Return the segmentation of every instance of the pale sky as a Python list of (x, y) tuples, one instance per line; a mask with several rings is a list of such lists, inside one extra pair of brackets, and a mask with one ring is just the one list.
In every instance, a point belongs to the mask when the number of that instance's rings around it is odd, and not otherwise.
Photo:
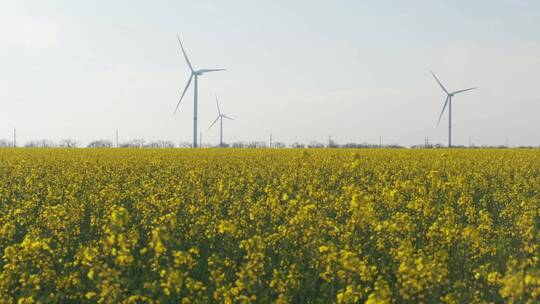
[(540, 145), (540, 1), (371, 1), (317, 0), (139, 1), (1, 0), (0, 8), (0, 138), (11, 139), (12, 129), (17, 126), (19, 143), (31, 140), (72, 138), (83, 144), (95, 139), (114, 139), (115, 129), (119, 130), (121, 142), (140, 137), (148, 141), (159, 139), (190, 142), (192, 134), (193, 90), (189, 91), (176, 115), (172, 114), (190, 72), (180, 52), (175, 33), (180, 34), (192, 63), (197, 68), (228, 68), (226, 72), (207, 74), (199, 79), (199, 126), (205, 142), (218, 144), (219, 128), (207, 129), (217, 115), (213, 94), (220, 96), (222, 110), (237, 120), (224, 122), (224, 141), (267, 141), (271, 132), (275, 141), (294, 142), (326, 141), (329, 135), (339, 143), (356, 142), (384, 143), (421, 144), (426, 136), (434, 143), (447, 143), (447, 115), (435, 126), (446, 97), (428, 72), (433, 70), (450, 91), (476, 86), (480, 89), (456, 96), (453, 103), (454, 144), (467, 144), (470, 136), (475, 144), (503, 145), (508, 137), (511, 145)]

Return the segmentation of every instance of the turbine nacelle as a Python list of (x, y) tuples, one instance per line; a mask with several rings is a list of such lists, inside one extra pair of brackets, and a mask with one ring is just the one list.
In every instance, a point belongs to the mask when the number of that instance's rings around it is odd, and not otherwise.
[(193, 71), (192, 74), (195, 75), (200, 76), (204, 74), (204, 73), (215, 72), (222, 71), (226, 71), (226, 69), (198, 69), (200, 70)]
[(476, 89), (477, 89), (477, 87), (473, 87), (471, 88), (460, 90), (455, 91), (451, 93), (450, 92), (450, 97), (451, 97), (457, 94), (471, 90)]
[(457, 94), (467, 91), (475, 89), (477, 89), (477, 87), (474, 87), (470, 88), (462, 90), (455, 91), (448, 94), (447, 94), (450, 98)]

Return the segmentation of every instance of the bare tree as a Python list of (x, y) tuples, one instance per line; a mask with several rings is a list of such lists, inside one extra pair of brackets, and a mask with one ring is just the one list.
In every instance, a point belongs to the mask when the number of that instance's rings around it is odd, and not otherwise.
[(147, 144), (145, 147), (152, 148), (174, 148), (175, 146), (173, 142), (169, 141), (161, 140), (157, 140), (159, 141), (154, 141)]
[(237, 142), (233, 142), (232, 145), (233, 148), (246, 148), (247, 146), (248, 145), (244, 142), (239, 141)]
[(135, 139), (125, 143), (121, 144), (120, 146), (124, 148), (143, 148), (145, 145), (145, 141), (142, 139)]
[(13, 143), (8, 141), (4, 139), (1, 139), (0, 142), (0, 148), (12, 147), (13, 145)]
[(324, 148), (325, 146), (325, 145), (319, 142), (315, 141), (311, 141), (307, 146), (309, 148)]
[(59, 142), (59, 147), (72, 148), (78, 147), (78, 143), (71, 139), (64, 139)]
[(190, 142), (180, 142), (178, 145), (179, 148), (190, 148), (192, 147), (192, 143)]
[(247, 148), (265, 148), (267, 147), (267, 143), (262, 141), (253, 141), (249, 143), (248, 142)]
[(91, 142), (86, 146), (89, 148), (110, 148), (114, 145), (113, 144), (111, 141), (102, 139), (100, 140), (96, 140)]
[(52, 141), (44, 139), (40, 140), (36, 140), (28, 142), (25, 145), (25, 147), (32, 148), (44, 148), (55, 147), (55, 145), (53, 141)]

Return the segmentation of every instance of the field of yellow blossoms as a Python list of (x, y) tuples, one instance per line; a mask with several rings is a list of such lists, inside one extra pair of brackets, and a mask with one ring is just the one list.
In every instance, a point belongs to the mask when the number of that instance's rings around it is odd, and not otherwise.
[(362, 303), (532, 303), (540, 301), (540, 150), (297, 150), (173, 149), (169, 150), (135, 149), (2, 149), (0, 155), (0, 303), (212, 303)]

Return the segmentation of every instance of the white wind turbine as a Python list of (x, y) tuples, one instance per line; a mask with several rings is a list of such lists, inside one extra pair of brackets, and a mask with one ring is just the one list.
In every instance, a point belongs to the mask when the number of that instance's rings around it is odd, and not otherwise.
[(452, 141), (451, 143), (452, 137), (451, 131), (452, 127), (452, 97), (457, 94), (467, 91), (472, 90), (477, 88), (478, 87), (467, 88), (469, 89), (458, 90), (453, 92), (449, 92), (442, 84), (433, 72), (431, 70), (431, 73), (441, 88), (447, 95), (444, 105), (438, 120), (437, 125), (438, 126), (441, 120), (442, 116), (443, 115), (447, 105), (448, 105), (448, 112), (449, 116), (448, 120), (449, 124), (448, 129), (448, 147), (452, 147)]
[(225, 71), (225, 69), (201, 69), (195, 70), (189, 60), (183, 47), (182, 43), (178, 34), (177, 35), (178, 41), (179, 41), (182, 52), (188, 66), (189, 66), (191, 73), (190, 77), (183, 91), (179, 101), (175, 109), (174, 113), (176, 113), (181, 102), (193, 79), (194, 79), (194, 106), (193, 129), (193, 148), (196, 148), (198, 146), (197, 141), (197, 128), (198, 94), (198, 77), (203, 75), (205, 73), (221, 71)]
[(218, 112), (218, 116), (210, 126), (208, 129), (209, 130), (219, 119), (220, 121), (220, 147), (223, 147), (223, 118), (231, 120), (235, 120), (225, 114), (221, 113), (220, 109), (217, 94), (216, 97), (216, 103)]

